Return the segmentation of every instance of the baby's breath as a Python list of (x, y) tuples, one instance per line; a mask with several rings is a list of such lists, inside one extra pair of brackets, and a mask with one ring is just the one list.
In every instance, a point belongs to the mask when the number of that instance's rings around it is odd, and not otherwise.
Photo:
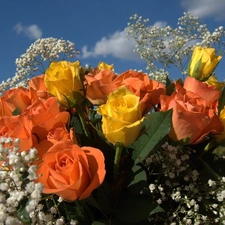
[(187, 65), (191, 57), (192, 51), (195, 46), (217, 47), (221, 48), (219, 54), (223, 54), (224, 43), (223, 39), (225, 35), (224, 28), (221, 26), (211, 33), (206, 25), (201, 22), (198, 17), (193, 16), (189, 13), (185, 12), (183, 16), (178, 19), (177, 27), (173, 28), (164, 24), (161, 26), (149, 26), (149, 19), (144, 19), (136, 14), (130, 17), (130, 21), (126, 30), (128, 38), (133, 38), (137, 43), (134, 51), (138, 53), (142, 59), (146, 60), (147, 65), (147, 69), (150, 73), (151, 78), (164, 82), (168, 72), (163, 72), (172, 66), (178, 67), (182, 72), (185, 75), (187, 71)]
[[(148, 219), (155, 224), (155, 221), (161, 222), (161, 224), (172, 224), (176, 225), (181, 224), (214, 224), (225, 220), (225, 205), (221, 204), (225, 198), (225, 185), (224, 178), (221, 178), (216, 181), (209, 179), (207, 186), (202, 180), (199, 173), (195, 168), (191, 159), (192, 155), (195, 154), (195, 150), (182, 146), (175, 147), (166, 143), (153, 154), (145, 160), (145, 165), (149, 172), (149, 178), (152, 182), (149, 186), (150, 191), (155, 202), (163, 208), (166, 212), (166, 216), (156, 219), (153, 215)], [(154, 168), (159, 168), (159, 164), (164, 168), (162, 171)], [(215, 217), (209, 216), (211, 213), (215, 215)]]
[(16, 72), (14, 77), (7, 79), (7, 81), (3, 81), (0, 85), (0, 93), (3, 94), (3, 92), (9, 88), (14, 87), (22, 86), (26, 87), (30, 77), (31, 77), (37, 74), (44, 74), (45, 70), (50, 63), (55, 60), (60, 60), (58, 59), (64, 60), (69, 58), (73, 58), (79, 53), (74, 47), (74, 43), (61, 39), (52, 38), (52, 37), (50, 38), (45, 38), (39, 39), (32, 44), (26, 51), (27, 52), (23, 54), (18, 58), (16, 60)]
[[(37, 177), (36, 174), (37, 167), (34, 163), (37, 158), (37, 150), (33, 148), (27, 152), (19, 151), (19, 139), (1, 138), (0, 149), (0, 161), (4, 161), (1, 166), (0, 173), (0, 224), (17, 225), (15, 224), (22, 225), (28, 220), (24, 217), (27, 213), (29, 216), (29, 224), (34, 225), (44, 225), (49, 224), (53, 225), (60, 224), (65, 224), (65, 219), (58, 215), (57, 206), (58, 205), (54, 206), (56, 210), (46, 210), (41, 202), (43, 201), (43, 185), (35, 181)], [(70, 224), (76, 224), (73, 219)]]

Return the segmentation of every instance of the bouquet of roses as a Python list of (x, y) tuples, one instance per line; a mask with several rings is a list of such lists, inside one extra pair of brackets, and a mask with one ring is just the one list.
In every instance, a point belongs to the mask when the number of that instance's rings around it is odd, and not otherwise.
[[(43, 39), (35, 43), (48, 43), (49, 49), (42, 53), (42, 59), (50, 59), (50, 63), (42, 74), (29, 79), (16, 78), (9, 82), (15, 87), (4, 90), (3, 85), (0, 100), (0, 130), (1, 134), (0, 157), (1, 162), (0, 177), (0, 224), (45, 224), (98, 225), (177, 224), (225, 224), (225, 206), (223, 202), (225, 195), (225, 164), (223, 156), (223, 148), (225, 141), (225, 91), (223, 82), (218, 82), (213, 72), (222, 57), (216, 54), (216, 49), (209, 47), (194, 46), (188, 69), (187, 76), (184, 80), (171, 81), (168, 77), (162, 82), (152, 79), (145, 73), (132, 70), (128, 70), (120, 74), (115, 73), (112, 65), (100, 62), (96, 68), (82, 66), (79, 61), (55, 60), (45, 55), (56, 46), (49, 43), (54, 39)], [(25, 71), (36, 71), (38, 66), (34, 58), (30, 57), (34, 63), (29, 68), (24, 56), (20, 62)], [(18, 80), (22, 81), (18, 86), (13, 85)]]

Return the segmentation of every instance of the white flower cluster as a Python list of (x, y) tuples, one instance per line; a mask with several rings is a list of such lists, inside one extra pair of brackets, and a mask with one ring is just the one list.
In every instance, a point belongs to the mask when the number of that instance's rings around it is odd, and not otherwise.
[[(37, 150), (33, 148), (26, 152), (20, 152), (19, 145), (19, 139), (4, 138), (0, 138), (0, 211), (0, 225), (21, 225), (26, 224), (37, 225), (62, 225), (67, 224), (63, 216), (58, 215), (57, 206), (53, 206), (50, 210), (47, 210), (42, 203), (43, 199), (42, 192), (43, 194), (43, 185), (34, 181), (37, 179), (36, 172), (37, 166), (33, 163), (37, 158)], [(77, 220), (71, 220), (69, 224), (72, 225), (77, 225)], [(51, 196), (45, 200), (51, 199)]]
[(43, 38), (36, 41), (27, 49), (26, 53), (22, 54), (19, 58), (16, 59), (16, 73), (14, 77), (2, 82), (0, 85), (0, 93), (2, 93), (6, 90), (11, 87), (26, 86), (30, 76), (34, 76), (37, 71), (40, 74), (42, 74), (45, 72), (46, 64), (51, 62), (59, 58), (63, 60), (67, 58), (74, 58), (79, 52), (74, 49), (74, 43), (62, 39), (50, 38)]
[[(145, 164), (149, 172), (149, 178), (152, 183), (148, 186), (154, 201), (166, 211), (166, 215), (165, 219), (161, 214), (161, 224), (168, 225), (188, 224), (192, 225), (209, 224), (216, 224), (221, 221), (225, 225), (225, 204), (219, 204), (225, 200), (225, 178), (218, 179), (215, 181), (209, 179), (208, 183), (202, 180), (201, 174), (197, 171), (197, 167), (191, 158), (191, 157), (195, 150), (181, 147), (174, 147), (165, 142), (160, 151), (157, 151), (152, 155), (146, 159)], [(150, 222), (155, 222), (155, 217), (151, 215)], [(214, 214), (215, 216), (209, 217), (210, 214)]]
[[(0, 224), (14, 225), (17, 224), (23, 224), (20, 219), (20, 206), (21, 202), (27, 199), (28, 205), (33, 204), (30, 202), (34, 201), (39, 202), (41, 197), (41, 194), (43, 189), (42, 185), (38, 183), (33, 183), (36, 178), (36, 166), (32, 166), (28, 167), (36, 158), (36, 150), (31, 148), (29, 152), (19, 152), (19, 139), (1, 138), (0, 143), (0, 159), (1, 163), (0, 172)], [(32, 192), (29, 186), (33, 186)]]
[[(221, 26), (211, 33), (205, 24), (201, 23), (198, 17), (194, 17), (189, 13), (185, 13), (182, 17), (178, 19), (178, 26), (174, 29), (169, 26), (162, 27), (156, 26), (148, 26), (149, 19), (144, 19), (136, 14), (129, 18), (131, 21), (126, 29), (128, 37), (132, 37), (136, 42), (136, 47), (134, 51), (138, 53), (142, 59), (145, 59), (147, 63), (147, 67), (146, 69), (150, 71), (150, 74), (154, 73), (160, 73), (165, 70), (172, 66), (178, 67), (184, 75), (187, 70), (187, 64), (190, 58), (192, 51), (195, 46), (209, 46), (213, 47), (220, 46), (224, 47), (224, 41), (222, 41), (225, 35), (224, 28)], [(155, 75), (158, 81), (164, 81), (166, 77), (162, 76)], [(164, 72), (161, 74), (166, 75)], [(224, 54), (221, 51), (220, 54)]]

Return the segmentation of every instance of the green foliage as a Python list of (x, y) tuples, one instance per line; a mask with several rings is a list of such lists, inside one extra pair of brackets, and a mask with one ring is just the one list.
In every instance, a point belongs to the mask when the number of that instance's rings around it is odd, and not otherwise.
[(109, 224), (107, 220), (98, 220), (100, 221), (96, 221), (91, 224), (93, 225), (108, 225)]
[[(175, 90), (175, 86), (174, 82), (171, 82), (167, 76), (166, 92), (166, 96), (167, 94), (168, 96), (172, 95), (172, 94)], [(181, 78), (177, 80), (176, 79), (176, 83), (178, 83), (182, 86), (183, 86), (183, 82)]]
[(154, 148), (157, 145), (161, 143), (168, 134), (170, 131), (171, 126), (172, 122), (172, 110), (168, 110), (170, 111), (162, 112), (156, 112), (152, 113), (148, 116), (144, 122), (144, 125), (147, 130), (146, 131), (142, 136), (138, 138), (138, 140), (134, 142), (131, 146), (133, 150), (132, 155), (133, 161), (134, 159), (135, 164), (142, 162), (150, 153)]
[(126, 225), (149, 224), (148, 219), (149, 213), (157, 206), (151, 201), (153, 200), (149, 197), (151, 196), (139, 195), (123, 194), (120, 199), (117, 209), (114, 212), (114, 219), (118, 222), (114, 224), (121, 225)]
[(24, 225), (29, 224), (30, 224), (31, 221), (30, 220), (29, 214), (26, 210), (25, 208), (26, 206), (27, 199), (23, 199), (20, 203), (18, 210), (17, 211), (17, 215), (19, 219), (20, 217), (20, 221), (23, 222)]
[(18, 107), (12, 112), (12, 116), (15, 116), (20, 115), (20, 111)]

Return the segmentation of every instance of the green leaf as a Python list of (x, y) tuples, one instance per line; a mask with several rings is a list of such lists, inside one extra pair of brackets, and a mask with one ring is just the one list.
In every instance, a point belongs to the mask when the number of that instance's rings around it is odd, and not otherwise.
[(166, 87), (167, 87), (173, 83), (169, 78), (170, 77), (166, 76)]
[(109, 222), (105, 220), (101, 221), (96, 221), (91, 224), (93, 225), (109, 225)]
[(141, 224), (148, 224), (148, 217), (150, 212), (156, 208), (156, 203), (155, 205), (150, 197), (151, 196), (139, 195), (135, 195), (123, 194), (120, 199), (117, 209), (116, 210), (115, 208), (113, 220), (114, 218), (117, 222), (118, 221), (117, 225), (125, 225), (130, 224), (128, 225)]
[(157, 207), (150, 212), (150, 215), (158, 213), (162, 213), (165, 212), (163, 208), (158, 205), (157, 206)]
[(106, 218), (112, 213), (113, 209), (113, 194), (111, 189), (111, 185), (105, 182), (103, 182), (103, 184), (95, 190), (94, 194), (90, 196), (83, 201), (85, 201), (90, 205), (99, 210)]
[(132, 155), (132, 159), (134, 160), (135, 164), (142, 162), (149, 154), (154, 148), (157, 144), (161, 143), (170, 131), (172, 123), (172, 110), (168, 110), (170, 111), (163, 112), (159, 112), (151, 113), (148, 118), (144, 121), (144, 125), (147, 129), (147, 131), (134, 142), (131, 146), (133, 150)]
[(79, 118), (78, 115), (75, 114), (71, 116), (70, 126), (73, 127), (77, 134), (84, 134), (83, 128)]
[(223, 88), (223, 89), (218, 102), (218, 114), (220, 114), (221, 110), (224, 108), (225, 104), (225, 88)]
[[(174, 81), (172, 84), (171, 82), (167, 84), (166, 87), (166, 95), (170, 95), (168, 96), (172, 95), (172, 94), (175, 90), (175, 86)], [(183, 86), (183, 82), (181, 78), (177, 80), (176, 79), (176, 83), (181, 84), (179, 85)]]
[(20, 115), (20, 112), (18, 107), (12, 112), (12, 116), (15, 116)]
[(200, 158), (198, 161), (198, 165), (202, 167), (202, 170), (200, 174), (200, 178), (201, 178), (203, 182), (207, 183), (209, 179), (211, 179), (215, 181), (217, 181), (219, 179), (219, 175), (213, 170), (209, 164), (207, 164), (207, 162)]
[(175, 87), (174, 83), (171, 83), (171, 84), (167, 86), (166, 91), (166, 95), (171, 96), (175, 89)]
[(17, 209), (17, 215), (19, 219), (20, 217), (20, 221), (24, 222), (22, 223), (25, 224), (30, 224), (31, 220), (30, 222), (30, 217), (28, 212), (27, 212), (25, 208), (26, 207), (27, 199), (26, 201), (25, 199), (21, 201), (19, 207), (18, 211)]
[(134, 165), (132, 169), (126, 176), (126, 181), (128, 184), (128, 189), (127, 189), (130, 194), (139, 194), (145, 190), (148, 190), (148, 194), (149, 194), (149, 190), (147, 180), (146, 172), (143, 168), (138, 165)]

